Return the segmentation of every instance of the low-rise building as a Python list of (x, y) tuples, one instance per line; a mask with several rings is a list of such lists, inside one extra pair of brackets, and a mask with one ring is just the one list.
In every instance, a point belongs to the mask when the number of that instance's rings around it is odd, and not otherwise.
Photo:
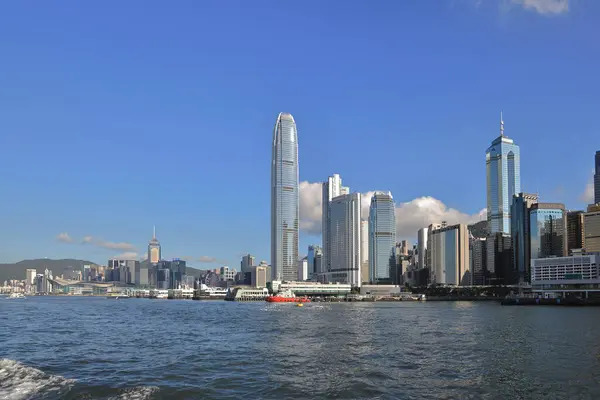
[(284, 292), (282, 291), (291, 290), (296, 296), (329, 296), (333, 295), (338, 296), (349, 294), (351, 291), (351, 283), (330, 283), (308, 282), (298, 282), (292, 281), (288, 282), (274, 281), (272, 283), (272, 289), (273, 293)]
[(573, 292), (581, 292), (587, 294), (587, 292), (600, 292), (600, 267), (597, 262), (600, 261), (600, 254), (587, 254), (579, 253), (574, 255), (566, 257), (555, 257), (531, 260), (531, 281), (532, 291), (537, 292), (560, 292), (564, 293)]

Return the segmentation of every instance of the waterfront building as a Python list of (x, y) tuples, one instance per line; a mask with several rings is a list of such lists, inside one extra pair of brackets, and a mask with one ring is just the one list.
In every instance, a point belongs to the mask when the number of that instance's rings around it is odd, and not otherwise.
[(395, 266), (394, 250), (396, 242), (396, 232), (395, 205), (391, 192), (375, 192), (371, 199), (369, 214), (369, 264), (370, 282), (375, 284), (380, 283), (391, 283), (392, 275), (392, 270)]
[(162, 259), (161, 248), (160, 242), (156, 239), (156, 230), (153, 226), (153, 235), (152, 239), (148, 242), (148, 253), (147, 260), (152, 264), (156, 265)]
[(29, 285), (33, 285), (35, 281), (35, 278), (37, 274), (36, 269), (26, 269), (26, 284)]
[(255, 267), (252, 273), (251, 285), (254, 287), (261, 288), (265, 288), (267, 285), (268, 280), (267, 279), (267, 268), (263, 266), (259, 266)]
[(538, 203), (538, 195), (525, 193), (521, 192), (513, 196), (511, 208), (511, 240), (513, 248), (513, 264), (518, 277), (518, 282), (529, 282), (530, 278), (530, 210), (533, 204)]
[(487, 285), (487, 238), (475, 238), (471, 241), (470, 250), (470, 257), (472, 276), (473, 274), (472, 283), (474, 285)]
[(584, 254), (577, 251), (574, 255), (566, 257), (557, 257), (537, 259), (531, 259), (531, 279), (532, 291), (540, 293), (550, 292), (558, 293), (583, 292), (587, 298), (587, 292), (591, 291), (600, 292), (600, 271), (599, 258), (598, 254)]
[(283, 292), (290, 290), (297, 296), (343, 296), (351, 292), (352, 286), (348, 283), (330, 283), (308, 282), (299, 282), (295, 281), (289, 282), (273, 281), (271, 286), (273, 293)]
[(307, 257), (301, 258), (303, 259), (298, 260), (298, 278), (296, 278), (300, 281), (303, 281), (308, 280), (308, 261)]
[(521, 191), (520, 176), (520, 151), (519, 146), (515, 144), (513, 140), (504, 135), (504, 123), (501, 115), (500, 128), (500, 134), (486, 151), (487, 210), (488, 225), (491, 233), (502, 232), (510, 234), (510, 209), (513, 196)]
[(403, 288), (398, 285), (391, 284), (387, 285), (363, 285), (360, 290), (360, 295), (364, 296), (383, 297), (397, 296), (401, 294)]
[(432, 269), (432, 260), (431, 253), (429, 250), (429, 245), (431, 242), (431, 236), (433, 231), (442, 227), (442, 224), (438, 223), (433, 223), (428, 226), (426, 233), (427, 237), (426, 241), (425, 262), (425, 267), (430, 271), (429, 275), (429, 279), (433, 279), (434, 272)]
[(342, 187), (342, 179), (339, 174), (334, 174), (328, 178), (328, 180), (322, 184), (322, 242), (323, 264), (324, 269), (322, 273), (331, 271), (331, 261), (330, 257), (331, 251), (331, 241), (329, 229), (330, 225), (330, 202), (336, 197), (350, 193), (349, 192), (349, 187)]
[(600, 204), (588, 206), (587, 212), (584, 215), (584, 247), (587, 252), (600, 252)]
[[(361, 263), (360, 261), (361, 275), (361, 283), (366, 283), (370, 282), (369, 265), (369, 241), (368, 230), (369, 222), (366, 220), (361, 220), (360, 225), (360, 238), (361, 242), (360, 249)], [(366, 216), (360, 216), (363, 218)]]
[(185, 283), (186, 269), (186, 261), (182, 260), (178, 258), (176, 258), (171, 261), (170, 266), (171, 274), (170, 285), (171, 283), (170, 289), (177, 289)]
[(361, 240), (360, 236), (361, 232), (361, 193), (353, 193), (336, 197), (330, 202), (329, 213), (330, 225), (329, 223), (330, 257), (330, 269), (328, 279), (331, 282), (348, 283), (355, 287), (359, 287), (361, 283), (360, 267), (361, 263), (361, 255), (360, 250), (361, 244)]
[(594, 203), (596, 204), (600, 203), (600, 151), (596, 151), (595, 158), (595, 165), (594, 186)]
[(559, 203), (536, 203), (531, 206), (530, 213), (530, 255), (531, 259), (551, 257), (562, 257), (568, 255), (567, 229), (567, 219), (564, 205)]
[(235, 281), (236, 276), (238, 271), (234, 268), (229, 268), (228, 266), (224, 266), (220, 268), (219, 273), (220, 279), (223, 281)]
[(570, 253), (577, 249), (584, 249), (584, 211), (569, 211), (567, 214), (567, 242), (568, 252)]
[(511, 235), (502, 232), (490, 233), (487, 238), (486, 243), (487, 247), (486, 264), (487, 269), (486, 274), (486, 284), (497, 285), (510, 285), (517, 284), (519, 279), (518, 274), (514, 266), (514, 259)]
[(124, 259), (112, 258), (108, 260), (107, 267), (108, 269), (106, 279), (108, 281), (119, 282), (124, 284), (128, 284), (135, 283), (136, 277), (136, 267), (139, 261), (131, 259)]
[(296, 124), (291, 114), (287, 113), (280, 113), (277, 118), (273, 133), (271, 177), (271, 260), (273, 279), (294, 280), (297, 276), (297, 269), (299, 234), (299, 178), (298, 155), (298, 141)]
[(471, 277), (469, 255), (469, 236), (466, 224), (461, 224), (446, 226), (443, 223), (441, 228), (431, 230), (428, 250), (431, 254), (431, 283), (445, 285), (471, 285)]

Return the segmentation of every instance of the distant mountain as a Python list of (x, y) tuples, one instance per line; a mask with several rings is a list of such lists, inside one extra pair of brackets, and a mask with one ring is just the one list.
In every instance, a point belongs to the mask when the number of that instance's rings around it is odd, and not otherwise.
[(482, 238), (487, 236), (489, 232), (489, 229), (487, 220), (483, 220), (468, 226), (468, 228), (472, 235), (476, 238)]
[(66, 268), (81, 269), (81, 265), (97, 265), (94, 263), (89, 261), (73, 259), (62, 259), (58, 260), (48, 259), (34, 259), (32, 260), (25, 260), (12, 264), (0, 264), (0, 284), (6, 280), (11, 279), (24, 280), (26, 277), (26, 269), (36, 269), (36, 273), (42, 273), (47, 268), (53, 271), (54, 274), (60, 275)]
[[(25, 260), (12, 264), (0, 264), (0, 285), (6, 280), (12, 279), (23, 280), (26, 278), (26, 269), (36, 269), (36, 273), (42, 273), (47, 268), (53, 271), (53, 274), (58, 275), (62, 274), (64, 270), (70, 268), (78, 270), (83, 265), (98, 265), (90, 261), (73, 259), (62, 259), (58, 260), (48, 259), (34, 259), (30, 260)], [(186, 270), (187, 275), (198, 277), (205, 271), (193, 268), (194, 267), (187, 267)]]

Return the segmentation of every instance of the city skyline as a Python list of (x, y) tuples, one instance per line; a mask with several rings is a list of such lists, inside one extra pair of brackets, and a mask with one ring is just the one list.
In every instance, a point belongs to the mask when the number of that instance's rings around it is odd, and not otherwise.
[[(293, 27), (264, 24), (258, 33), (249, 21), (273, 21), (275, 10), (246, 8), (247, 19), (231, 18), (218, 3), (202, 9), (165, 9), (151, 3), (136, 33), (102, 7), (67, 11), (44, 6), (33, 14), (18, 3), (1, 6), (15, 17), (1, 26), (1, 43), (7, 58), (20, 61), (6, 65), (8, 81), (0, 97), (0, 130), (9, 134), (2, 165), (9, 194), (1, 197), (0, 217), (9, 229), (0, 234), (4, 246), (0, 261), (12, 262), (27, 258), (80, 258), (104, 264), (106, 258), (127, 253), (141, 257), (146, 251), (151, 226), (157, 224), (165, 258), (195, 259), (189, 265), (202, 268), (238, 265), (240, 255), (250, 252), (260, 260), (270, 260), (267, 138), (277, 111), (289, 110), (301, 125), (300, 218), (300, 255), (305, 252), (308, 244), (319, 243), (322, 207), (318, 185), (335, 172), (363, 196), (365, 208), (374, 190), (391, 190), (396, 200), (398, 240), (407, 239), (414, 243), (418, 229), (433, 221), (466, 222), (479, 220), (486, 203), (482, 151), (497, 135), (498, 111), (503, 110), (508, 134), (521, 148), (522, 192), (538, 193), (541, 202), (563, 202), (568, 210), (584, 209), (593, 197), (594, 151), (585, 151), (585, 143), (594, 146), (600, 124), (593, 118), (598, 84), (590, 68), (598, 56), (584, 42), (596, 3), (577, 4), (554, 15), (515, 5), (499, 24), (499, 12), (493, 5), (442, 7), (433, 12), (420, 4), (366, 5), (345, 3), (345, 18), (325, 18), (327, 11), (310, 4), (281, 6), (290, 12)], [(539, 139), (558, 141), (566, 134), (584, 148), (565, 165), (541, 149)], [(269, 62), (284, 45), (311, 53), (289, 64), (277, 65)], [(199, 15), (207, 23), (201, 28), (217, 32), (214, 44), (202, 40), (206, 32), (180, 30), (178, 26), (196, 25)], [(151, 28), (159, 25), (165, 43), (179, 43), (181, 47), (156, 48)], [(227, 34), (228, 23), (250, 32), (245, 38)], [(105, 39), (110, 31), (131, 38), (136, 44)], [(358, 28), (368, 17), (374, 17), (380, 30)], [(122, 4), (121, 15), (135, 17), (136, 7)], [(36, 35), (26, 29), (31, 22), (47, 35)], [(82, 29), (80, 37), (67, 35), (73, 24)], [(236, 63), (236, 51), (246, 56), (248, 63)], [(312, 34), (299, 27), (312, 23), (317, 28)], [(564, 59), (578, 64), (577, 73), (565, 73), (573, 68)], [(468, 31), (479, 31), (478, 38), (465, 39)], [(554, 76), (570, 76), (559, 83), (551, 81)], [(416, 34), (413, 44), (399, 40)], [(172, 23), (157, 24), (159, 14)], [(82, 44), (95, 51), (81, 54)], [(97, 32), (84, 26), (95, 26), (105, 21)], [(48, 48), (46, 53), (22, 50)], [(259, 47), (267, 36), (271, 46)], [(448, 157), (447, 149), (454, 149), (455, 157)], [(348, 68), (341, 72), (338, 59)], [(522, 35), (526, 27), (533, 36)], [(59, 50), (51, 43), (64, 43)]]

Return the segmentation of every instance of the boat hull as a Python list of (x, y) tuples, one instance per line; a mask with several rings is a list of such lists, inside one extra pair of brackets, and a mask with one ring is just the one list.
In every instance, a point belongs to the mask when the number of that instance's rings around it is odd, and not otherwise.
[(267, 303), (268, 302), (283, 303), (306, 303), (310, 302), (310, 299), (306, 298), (290, 297), (286, 297), (270, 296), (266, 298)]

